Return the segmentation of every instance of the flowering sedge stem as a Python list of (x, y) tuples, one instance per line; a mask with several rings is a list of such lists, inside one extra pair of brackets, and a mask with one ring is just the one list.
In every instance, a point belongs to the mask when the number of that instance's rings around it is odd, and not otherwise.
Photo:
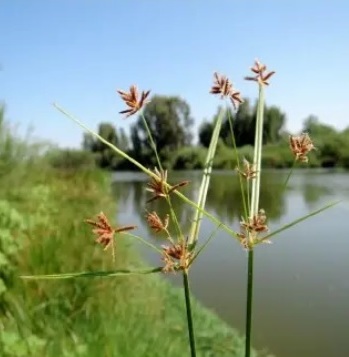
[[(149, 126), (146, 119), (143, 114), (141, 116), (145, 127), (153, 150), (156, 156), (157, 162), (158, 165), (160, 170), (163, 171), (163, 170), (160, 159), (157, 149), (155, 141), (152, 134), (151, 133)], [(170, 197), (166, 197), (167, 202), (169, 206), (171, 217), (175, 225), (177, 232), (178, 237), (182, 237), (180, 226), (176, 215), (171, 202)]]
[(248, 269), (247, 290), (246, 313), (246, 325), (245, 330), (246, 328), (245, 350), (245, 357), (250, 357), (251, 342), (252, 322), (252, 313), (253, 291), (253, 271), (254, 255), (254, 251), (252, 247), (248, 252)]
[[(237, 149), (235, 137), (234, 133), (232, 120), (229, 109), (227, 104), (227, 108), (226, 111), (228, 115), (229, 128), (230, 128), (231, 135), (233, 146), (235, 153), (237, 162), (237, 166), (238, 172), (240, 172), (240, 162)], [(248, 214), (248, 204), (248, 200), (246, 204), (246, 199), (244, 194), (243, 185), (243, 179), (241, 175), (239, 174), (240, 190), (241, 190), (243, 206), (244, 210), (245, 218), (247, 218)], [(250, 197), (246, 198), (249, 199), (249, 198)]]
[(186, 309), (187, 317), (188, 329), (189, 341), (190, 345), (191, 357), (196, 357), (196, 349), (195, 338), (193, 321), (192, 314), (190, 296), (190, 292), (188, 275), (188, 271), (184, 269), (183, 274), (183, 282), (185, 298)]
[(250, 210), (250, 183), (248, 179), (246, 182), (247, 198), (247, 207), (249, 212)]
[(258, 213), (259, 200), (260, 192), (261, 166), (262, 147), (263, 129), (263, 123), (264, 101), (264, 94), (263, 85), (259, 85), (259, 97), (257, 109), (256, 131), (255, 138), (254, 159), (254, 163), (257, 172), (256, 176), (252, 181), (252, 191), (250, 217)]
[[(252, 179), (251, 205), (250, 208), (250, 217), (254, 217), (258, 213), (259, 207), (260, 184), (261, 172), (262, 143), (263, 135), (263, 122), (264, 100), (263, 84), (259, 84), (259, 96), (257, 110), (254, 155), (254, 164), (256, 168), (256, 177)], [(254, 258), (253, 249), (253, 245), (249, 243), (248, 256), (247, 289), (246, 318), (246, 328), (245, 335), (246, 333), (245, 348), (245, 357), (250, 357), (252, 326), (252, 318), (253, 310), (252, 312), (253, 296), (253, 262)], [(248, 239), (252, 239), (249, 236)]]

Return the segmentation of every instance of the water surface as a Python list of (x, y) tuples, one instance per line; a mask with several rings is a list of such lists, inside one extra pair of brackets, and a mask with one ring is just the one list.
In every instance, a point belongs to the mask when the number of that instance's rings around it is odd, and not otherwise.
[[(268, 171), (262, 176), (261, 207), (265, 209), (269, 220), (268, 224), (271, 231), (335, 200), (343, 200), (340, 204), (288, 230), (273, 238), (273, 244), (258, 245), (255, 252), (255, 278), (253, 343), (256, 348), (266, 348), (279, 357), (312, 357), (349, 356), (349, 187), (349, 174), (320, 170), (302, 170), (294, 172), (286, 190), (282, 188), (288, 172)], [(219, 229), (207, 250), (200, 256), (191, 272), (191, 283), (194, 294), (205, 306), (214, 311), (232, 326), (244, 331), (245, 285), (247, 255), (238, 242)], [(160, 244), (161, 238), (155, 237), (146, 226), (145, 217), (146, 210), (156, 210), (162, 217), (167, 211), (166, 203), (158, 201), (145, 205), (149, 193), (145, 192), (146, 176), (134, 173), (115, 173), (113, 187), (118, 203), (118, 219), (121, 224), (138, 224), (137, 234)], [(238, 230), (242, 211), (241, 196), (237, 176), (230, 172), (218, 172), (213, 175), (207, 200), (207, 210), (221, 219), (233, 229)], [(186, 178), (192, 182), (183, 192), (194, 200), (201, 180), (200, 172), (171, 173), (170, 184)], [(184, 227), (189, 227), (193, 210), (176, 197), (172, 201)], [(217, 227), (205, 218), (201, 230), (200, 241), (206, 240)], [(142, 254), (152, 264), (158, 266), (160, 262), (158, 256), (151, 251), (142, 249)], [(171, 279), (175, 285), (179, 282), (175, 279)]]

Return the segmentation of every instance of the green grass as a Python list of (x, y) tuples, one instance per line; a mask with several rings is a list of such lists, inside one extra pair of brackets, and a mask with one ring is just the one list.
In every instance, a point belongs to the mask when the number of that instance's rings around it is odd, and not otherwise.
[[(96, 171), (69, 171), (53, 170), (43, 165), (31, 165), (1, 177), (0, 196), (12, 210), (16, 211), (22, 223), (21, 228), (13, 233), (20, 244), (17, 253), (10, 258), (15, 271), (8, 282), (8, 289), (0, 302), (6, 311), (1, 320), (0, 340), (1, 344), (1, 357), (31, 356), (105, 356), (140, 357), (181, 356), (189, 354), (183, 292), (171, 286), (161, 275), (48, 281), (23, 281), (17, 277), (21, 274), (42, 274), (78, 271), (103, 270), (143, 265), (129, 238), (120, 238), (116, 245), (116, 260), (114, 264), (110, 252), (105, 252), (95, 244), (90, 228), (82, 222), (103, 210), (111, 217), (115, 217), (116, 205), (110, 191), (110, 183), (107, 174)], [(214, 315), (194, 301), (194, 316), (197, 329), (198, 356), (243, 356), (243, 341), (239, 335)], [(119, 222), (127, 225), (133, 222)]]

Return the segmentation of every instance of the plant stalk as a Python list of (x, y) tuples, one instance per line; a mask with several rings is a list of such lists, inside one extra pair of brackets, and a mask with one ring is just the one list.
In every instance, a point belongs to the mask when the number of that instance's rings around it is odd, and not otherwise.
[(245, 347), (245, 357), (250, 357), (251, 344), (252, 322), (252, 313), (253, 291), (253, 271), (254, 255), (254, 251), (252, 247), (248, 252), (248, 261), (247, 290), (246, 313), (246, 323), (245, 328), (246, 332)]
[[(259, 84), (259, 95), (257, 107), (256, 125), (255, 132), (254, 158), (254, 162), (257, 172), (256, 176), (252, 181), (251, 203), (250, 208), (250, 217), (251, 219), (258, 214), (259, 208), (260, 187), (261, 177), (261, 165), (262, 151), (263, 129), (264, 99), (263, 84)], [(253, 275), (254, 255), (252, 237), (248, 235), (249, 242), (248, 247), (247, 291), (246, 312), (246, 328), (245, 333), (246, 337), (245, 344), (245, 357), (250, 357), (252, 328), (253, 305)]]
[(193, 320), (191, 307), (190, 294), (189, 282), (188, 275), (188, 271), (184, 269), (183, 274), (183, 282), (185, 298), (186, 308), (187, 319), (188, 329), (189, 341), (190, 345), (191, 357), (196, 357), (196, 349), (195, 338)]

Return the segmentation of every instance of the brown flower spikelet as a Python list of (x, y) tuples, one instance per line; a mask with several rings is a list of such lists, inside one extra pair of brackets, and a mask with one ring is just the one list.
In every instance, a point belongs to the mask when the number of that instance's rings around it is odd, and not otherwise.
[(271, 243), (267, 240), (259, 239), (258, 237), (260, 233), (264, 233), (268, 231), (268, 227), (266, 223), (267, 218), (264, 210), (260, 208), (259, 213), (250, 218), (246, 221), (243, 219), (240, 223), (241, 232), (237, 235), (240, 242), (245, 249), (249, 249), (258, 243)]
[(129, 109), (124, 110), (119, 112), (121, 114), (126, 114), (125, 119), (141, 110), (144, 105), (150, 101), (146, 100), (149, 95), (150, 91), (150, 90), (146, 91), (142, 91), (139, 99), (139, 95), (138, 90), (136, 85), (131, 85), (129, 91), (130, 92), (128, 92), (121, 90), (117, 90), (117, 93), (119, 93), (121, 97), (121, 98), (129, 108)]
[(231, 101), (234, 107), (234, 109), (237, 109), (238, 105), (242, 103), (243, 103), (243, 101), (240, 95), (240, 92), (234, 90), (232, 82), (225, 76), (221, 75), (219, 75), (216, 71), (214, 74), (214, 83), (210, 91), (211, 94), (220, 94), (221, 98), (228, 97)]
[(237, 170), (239, 174), (247, 180), (249, 180), (254, 178), (257, 176), (257, 172), (255, 169), (255, 165), (251, 164), (248, 160), (244, 158), (243, 161), (243, 168), (242, 170), (238, 169)]
[(153, 194), (153, 198), (152, 196), (147, 202), (148, 203), (153, 201), (159, 198), (163, 198), (168, 196), (169, 194), (175, 190), (188, 184), (190, 182), (188, 181), (183, 181), (175, 185), (170, 188), (167, 187), (168, 183), (167, 182), (167, 170), (160, 170), (160, 171), (156, 168), (153, 170), (157, 177), (152, 177), (150, 182), (148, 184), (148, 188), (145, 189)]
[(114, 228), (111, 226), (105, 214), (102, 212), (97, 215), (97, 220), (90, 219), (86, 219), (85, 222), (95, 227), (92, 231), (96, 236), (96, 242), (100, 244), (106, 249), (113, 244), (114, 234), (135, 229), (137, 226), (125, 226)]
[(177, 270), (185, 270), (189, 268), (191, 257), (191, 253), (189, 252), (187, 242), (183, 240), (183, 242), (169, 246), (164, 245), (162, 246), (163, 252), (162, 260), (164, 261), (165, 265), (163, 269), (164, 272), (174, 272)]
[(257, 75), (252, 77), (248, 76), (244, 78), (247, 80), (255, 81), (257, 82), (261, 85), (269, 85), (268, 79), (269, 80), (271, 76), (275, 74), (275, 71), (266, 72), (267, 67), (265, 66), (267, 65), (262, 64), (257, 60), (255, 60), (255, 63), (253, 67), (251, 67), (251, 71)]
[(307, 154), (311, 151), (315, 149), (315, 147), (310, 137), (307, 133), (302, 133), (301, 135), (297, 136), (290, 135), (289, 140), (290, 148), (292, 152), (295, 156), (296, 160), (306, 163), (308, 162), (308, 159)]
[(151, 212), (153, 213), (148, 213), (146, 216), (146, 217), (148, 224), (152, 230), (153, 229), (156, 233), (158, 233), (162, 231), (166, 231), (169, 223), (169, 215), (167, 214), (164, 219), (163, 222), (155, 211)]

